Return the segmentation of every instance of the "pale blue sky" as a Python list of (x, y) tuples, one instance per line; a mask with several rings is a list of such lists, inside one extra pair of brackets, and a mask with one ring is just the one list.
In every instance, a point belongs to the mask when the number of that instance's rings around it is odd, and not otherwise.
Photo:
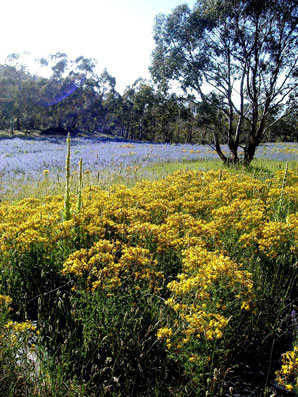
[[(99, 74), (105, 67), (112, 76), (116, 77), (118, 89), (121, 93), (126, 86), (131, 84), (139, 77), (149, 78), (148, 67), (150, 63), (150, 56), (154, 46), (152, 30), (155, 16), (159, 13), (169, 13), (178, 5), (186, 3), (192, 8), (195, 0), (100, 0), (0, 0), (1, 23), (0, 28), (1, 45), (0, 52), (1, 63), (9, 53), (28, 51), (33, 59), (58, 52), (65, 52), (71, 60), (81, 55), (95, 58), (98, 62), (97, 70)], [(30, 56), (23, 58), (25, 62), (30, 62)]]

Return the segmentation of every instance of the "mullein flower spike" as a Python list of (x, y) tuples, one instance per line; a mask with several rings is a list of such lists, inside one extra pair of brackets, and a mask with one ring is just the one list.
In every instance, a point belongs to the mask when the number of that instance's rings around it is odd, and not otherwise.
[(78, 213), (81, 209), (82, 207), (82, 159), (81, 157), (79, 164), (79, 181), (78, 194), (77, 209)]
[(65, 167), (66, 177), (66, 183), (64, 200), (63, 221), (66, 221), (71, 219), (71, 213), (70, 192), (70, 145), (71, 137), (70, 139), (70, 134), (68, 131), (67, 142), (67, 148), (66, 163)]

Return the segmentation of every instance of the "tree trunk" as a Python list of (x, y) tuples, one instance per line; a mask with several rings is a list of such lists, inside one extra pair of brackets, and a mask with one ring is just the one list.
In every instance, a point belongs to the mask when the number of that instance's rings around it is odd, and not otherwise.
[(16, 126), (16, 128), (19, 132), (21, 130), (21, 126), (20, 119), (21, 118), (17, 117)]
[(256, 140), (251, 140), (246, 147), (245, 150), (243, 162), (243, 164), (248, 165), (250, 164), (254, 157), (256, 149), (258, 145), (258, 142), (254, 141)]
[(214, 139), (215, 149), (217, 153), (225, 165), (228, 161), (228, 158), (224, 155), (221, 149), (221, 148), (218, 135), (216, 132), (213, 132)]
[(231, 138), (230, 138), (228, 143), (229, 149), (231, 153), (231, 157), (228, 159), (231, 164), (235, 165), (239, 163), (238, 152), (238, 144)]

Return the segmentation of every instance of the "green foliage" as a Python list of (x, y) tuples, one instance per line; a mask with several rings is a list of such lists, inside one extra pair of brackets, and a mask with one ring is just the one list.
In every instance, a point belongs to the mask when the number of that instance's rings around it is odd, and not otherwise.
[(63, 347), (63, 354), (69, 353), (68, 360), (76, 365), (68, 368), (88, 382), (89, 393), (108, 395), (151, 395), (156, 386), (161, 391), (164, 387), (162, 380), (166, 375), (166, 358), (162, 349), (156, 342), (156, 334), (159, 323), (160, 310), (157, 298), (145, 290), (126, 290), (121, 288), (108, 296), (100, 290), (91, 295), (82, 291), (75, 296), (72, 301), (72, 315), (77, 327), (81, 332), (72, 334)]

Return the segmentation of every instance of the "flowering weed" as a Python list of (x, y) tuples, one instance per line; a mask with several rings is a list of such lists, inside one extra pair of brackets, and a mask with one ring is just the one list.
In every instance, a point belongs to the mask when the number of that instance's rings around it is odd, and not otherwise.
[[(133, 396), (158, 395), (203, 395), (212, 386), (212, 393), (218, 396), (219, 373), (225, 373), (229, 367), (237, 365), (236, 358), (253, 350), (256, 355), (268, 351), (272, 338), (278, 338), (287, 331), (286, 308), (296, 300), (296, 265), (298, 258), (298, 180), (296, 171), (289, 169), (285, 175), (284, 171), (277, 172), (274, 177), (259, 178), (226, 170), (214, 171), (179, 171), (155, 182), (143, 181), (130, 188), (118, 184), (107, 190), (92, 185), (80, 190), (80, 209), (62, 222), (61, 215), (65, 197), (51, 195), (41, 199), (27, 198), (16, 203), (0, 202), (1, 291), (0, 304), (9, 307), (11, 296), (14, 309), (11, 320), (7, 317), (3, 323), (3, 330), (16, 329), (15, 320), (25, 325), (27, 319), (37, 321), (41, 345), (55, 364), (51, 366), (50, 378), (57, 376), (71, 390), (81, 384), (86, 395), (129, 395)], [(76, 209), (77, 199), (75, 194), (68, 194), (69, 206)]]

